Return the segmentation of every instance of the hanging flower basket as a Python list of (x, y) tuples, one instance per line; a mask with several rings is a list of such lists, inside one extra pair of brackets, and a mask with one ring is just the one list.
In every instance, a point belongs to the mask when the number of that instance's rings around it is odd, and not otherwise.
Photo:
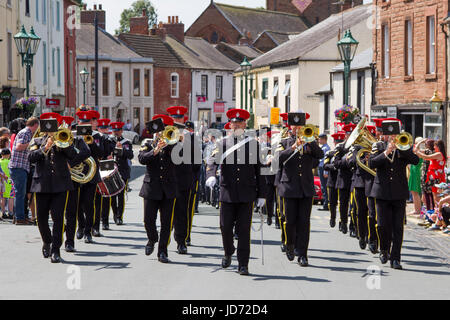
[(24, 118), (28, 118), (32, 116), (36, 107), (39, 102), (38, 98), (33, 97), (29, 97), (27, 98), (23, 98), (19, 100), (15, 103), (15, 107), (18, 109), (22, 110), (22, 115), (23, 113)]
[(346, 124), (352, 123), (357, 115), (359, 114), (359, 110), (349, 105), (345, 105), (341, 108), (336, 110), (335, 112), (335, 116), (337, 120)]

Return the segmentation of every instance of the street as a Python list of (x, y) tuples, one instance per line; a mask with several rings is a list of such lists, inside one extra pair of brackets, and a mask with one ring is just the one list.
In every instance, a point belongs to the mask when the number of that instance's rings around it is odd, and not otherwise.
[[(317, 211), (318, 207), (314, 207), (312, 221), (308, 268), (301, 268), (295, 261), (290, 263), (280, 249), (280, 231), (271, 226), (264, 225), (264, 243), (265, 265), (261, 264), (260, 232), (252, 231), (251, 258), (249, 268), (251, 276), (244, 277), (237, 274), (237, 262), (234, 255), (232, 267), (223, 271), (220, 266), (223, 253), (219, 225), (218, 210), (201, 205), (199, 214), (195, 215), (192, 236), (192, 244), (187, 255), (178, 255), (173, 237), (169, 248), (170, 265), (157, 262), (156, 252), (149, 257), (144, 255), (144, 247), (147, 241), (143, 223), (143, 200), (138, 196), (145, 168), (134, 163), (133, 180), (129, 183), (132, 190), (128, 195), (123, 227), (111, 224), (111, 231), (101, 231), (104, 237), (94, 238), (95, 244), (86, 244), (82, 241), (76, 241), (76, 254), (68, 254), (62, 249), (63, 263), (55, 265), (42, 257), (41, 250), (42, 243), (37, 227), (18, 227), (5, 222), (0, 223), (1, 240), (0, 245), (0, 299), (173, 299), (199, 299), (267, 300), (289, 299), (297, 300), (314, 299), (423, 299), (448, 297), (449, 271), (449, 238), (426, 232), (413, 225), (408, 225), (405, 232), (402, 255), (403, 271), (392, 270), (388, 265), (381, 266), (378, 256), (359, 249), (358, 241), (329, 228), (328, 212)], [(259, 228), (259, 217), (255, 216), (253, 221), (255, 230)], [(430, 250), (426, 246), (435, 248)]]

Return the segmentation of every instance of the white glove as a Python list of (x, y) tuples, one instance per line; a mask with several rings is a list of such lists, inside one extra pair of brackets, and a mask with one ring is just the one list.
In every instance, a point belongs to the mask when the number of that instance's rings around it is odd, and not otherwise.
[(262, 208), (265, 204), (266, 203), (266, 199), (262, 198), (258, 198), (257, 201), (257, 206), (258, 208)]
[(212, 188), (214, 187), (217, 182), (217, 181), (216, 177), (211, 177), (209, 178), (208, 178), (205, 184), (207, 187)]

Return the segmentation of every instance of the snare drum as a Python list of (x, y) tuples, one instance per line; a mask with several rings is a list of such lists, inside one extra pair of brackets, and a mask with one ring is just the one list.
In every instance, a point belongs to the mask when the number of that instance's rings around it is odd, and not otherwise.
[(117, 195), (123, 191), (125, 187), (125, 183), (122, 178), (117, 167), (113, 170), (105, 171), (100, 171), (101, 181), (98, 185), (98, 189), (100, 193), (104, 197), (112, 197)]

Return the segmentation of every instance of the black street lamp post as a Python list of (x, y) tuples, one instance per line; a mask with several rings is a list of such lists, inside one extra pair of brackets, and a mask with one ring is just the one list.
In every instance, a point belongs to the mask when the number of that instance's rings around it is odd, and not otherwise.
[(347, 30), (344, 36), (337, 44), (341, 58), (344, 64), (344, 106), (349, 104), (348, 94), (349, 96), (349, 85), (350, 67), (356, 53), (359, 42), (354, 39), (352, 35), (350, 30)]
[(88, 72), (85, 67), (80, 73), (80, 77), (83, 84), (83, 105), (86, 105), (86, 84), (88, 80), (89, 72)]

